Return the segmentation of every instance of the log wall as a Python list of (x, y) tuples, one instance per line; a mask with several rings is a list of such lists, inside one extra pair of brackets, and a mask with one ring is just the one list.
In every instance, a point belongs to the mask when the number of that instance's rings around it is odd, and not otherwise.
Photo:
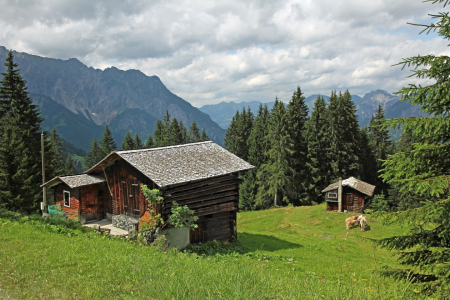
[[(362, 193), (349, 187), (343, 186), (342, 205), (342, 211), (347, 210), (347, 212), (363, 212), (367, 203), (366, 196)], [(328, 192), (326, 193), (327, 211), (338, 211), (338, 202), (333, 199), (328, 199)], [(330, 192), (337, 192), (337, 190), (333, 190), (335, 191)]]
[[(115, 215), (122, 214), (137, 218), (141, 217), (146, 211), (148, 207), (148, 204), (140, 188), (141, 184), (145, 184), (151, 189), (157, 187), (152, 181), (143, 175), (131, 165), (119, 159), (111, 165), (105, 168), (105, 173), (102, 171), (96, 173), (104, 178), (106, 172), (106, 177), (113, 196), (111, 197), (110, 192), (106, 183), (104, 185), (104, 191), (103, 195), (105, 204), (105, 212)], [(161, 211), (160, 206), (155, 209), (158, 214)]]
[(103, 183), (99, 184), (86, 186), (81, 187), (81, 215), (98, 215), (99, 217), (103, 217), (105, 212), (103, 194), (104, 196), (104, 188)]
[(236, 235), (236, 213), (238, 209), (239, 189), (240, 180), (235, 173), (223, 176), (179, 185), (166, 188), (163, 193), (164, 199), (162, 215), (167, 217), (170, 213), (174, 200), (180, 205), (187, 205), (190, 209), (194, 211), (194, 216), (199, 216), (198, 227), (195, 231), (191, 231), (191, 243), (205, 242), (215, 240), (228, 240)]
[[(67, 185), (63, 183), (54, 187), (54, 190), (55, 204), (60, 204), (62, 209), (64, 210), (69, 218), (73, 218), (81, 216), (80, 215), (80, 207), (79, 203), (80, 195), (80, 188), (71, 188)], [(70, 207), (66, 207), (64, 204), (64, 197), (63, 192), (66, 191), (70, 192)]]

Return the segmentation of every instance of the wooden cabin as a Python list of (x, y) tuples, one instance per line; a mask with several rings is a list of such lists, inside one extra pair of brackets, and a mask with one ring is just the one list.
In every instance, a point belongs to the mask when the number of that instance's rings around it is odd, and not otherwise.
[(194, 215), (199, 217), (197, 230), (191, 232), (191, 243), (196, 243), (217, 240), (227, 240), (236, 235), (236, 214), (238, 209), (239, 189), (240, 180), (238, 176), (240, 172), (244, 172), (254, 167), (215, 143), (209, 141), (173, 146), (113, 152), (84, 174), (70, 176), (56, 177), (43, 185), (54, 189), (55, 203), (61, 203), (64, 210), (71, 216), (87, 220), (107, 218), (124, 215), (137, 220), (147, 211), (148, 204), (139, 187), (144, 184), (151, 188), (158, 188), (162, 193), (164, 200), (156, 209), (167, 221), (174, 200), (180, 205), (186, 205), (194, 211)]
[(358, 212), (363, 213), (370, 199), (373, 195), (375, 188), (375, 186), (352, 177), (345, 180), (340, 179), (338, 182), (331, 184), (321, 192), (325, 193), (325, 198), (327, 205), (327, 211), (350, 212)]

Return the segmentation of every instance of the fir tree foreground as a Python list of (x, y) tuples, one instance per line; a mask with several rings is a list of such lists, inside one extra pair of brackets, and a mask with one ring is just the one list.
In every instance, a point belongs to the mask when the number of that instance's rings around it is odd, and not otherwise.
[[(450, 170), (450, 120), (449, 116), (450, 108), (450, 83), (448, 79), (450, 75), (450, 57), (445, 55), (440, 56), (430, 55), (418, 56), (405, 59), (397, 65), (414, 68), (410, 77), (432, 79), (434, 83), (427, 86), (412, 84), (401, 89), (397, 94), (401, 95), (403, 101), (408, 101), (416, 105), (422, 105), (421, 110), (435, 115), (431, 118), (409, 118), (389, 120), (388, 124), (392, 127), (403, 126), (404, 131), (412, 133), (416, 140), (409, 149), (389, 156), (384, 164), (383, 179), (389, 183), (400, 185), (402, 190), (420, 195), (423, 201), (437, 198), (438, 202), (428, 201), (424, 207), (388, 214), (385, 224), (404, 223), (414, 226), (409, 235), (399, 236), (382, 239), (378, 241), (381, 246), (388, 249), (400, 251), (400, 262), (404, 265), (409, 266), (411, 270), (389, 270), (388, 274), (411, 279), (415, 282), (423, 282), (423, 292), (439, 292), (442, 299), (450, 297), (449, 285), (450, 281), (450, 203), (449, 192)], [(426, 27), (423, 32), (437, 31), (444, 39), (450, 39), (450, 18), (447, 12), (429, 16), (438, 21), (430, 25), (418, 25)], [(435, 0), (427, 2), (449, 4), (448, 0)]]

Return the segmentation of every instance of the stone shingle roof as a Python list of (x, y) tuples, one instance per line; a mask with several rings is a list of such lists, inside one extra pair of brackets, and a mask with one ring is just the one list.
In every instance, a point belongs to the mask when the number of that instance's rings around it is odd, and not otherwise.
[[(374, 191), (376, 187), (375, 186), (362, 181), (357, 179), (353, 177), (349, 177), (348, 179), (342, 181), (342, 185), (344, 186), (348, 186), (356, 190), (369, 196), (373, 196)], [(339, 181), (335, 183), (331, 184), (323, 190), (321, 191), (324, 192), (328, 192), (328, 191), (337, 189), (339, 185)]]
[(78, 175), (64, 176), (56, 177), (42, 185), (40, 186), (49, 186), (62, 182), (66, 183), (70, 188), (74, 188), (84, 186), (96, 184), (101, 183), (106, 181), (103, 177), (95, 175), (87, 174), (80, 174)]
[(218, 176), (254, 168), (253, 166), (220, 146), (210, 141), (203, 142), (164, 147), (135, 150), (125, 151), (116, 151), (115, 153), (133, 166), (143, 174), (149, 178), (161, 187)]

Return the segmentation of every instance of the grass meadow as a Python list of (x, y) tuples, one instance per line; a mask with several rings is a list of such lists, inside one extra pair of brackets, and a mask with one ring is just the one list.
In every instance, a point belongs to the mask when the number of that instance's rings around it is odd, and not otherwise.
[(366, 238), (381, 238), (405, 233), (407, 229), (396, 226), (386, 227), (381, 225), (381, 221), (369, 218), (370, 230), (362, 232), (357, 228), (346, 231), (344, 220), (351, 214), (326, 212), (324, 204), (310, 207), (290, 207), (238, 214), (238, 242), (222, 245), (215, 243), (199, 246), (191, 246), (189, 251), (162, 250), (155, 247), (144, 246), (122, 239), (105, 237), (90, 231), (75, 230), (70, 232), (27, 222), (0, 220), (0, 299), (434, 299), (418, 293), (413, 284), (380, 276), (378, 271), (385, 266), (398, 267), (395, 255), (382, 249), (375, 249)]

